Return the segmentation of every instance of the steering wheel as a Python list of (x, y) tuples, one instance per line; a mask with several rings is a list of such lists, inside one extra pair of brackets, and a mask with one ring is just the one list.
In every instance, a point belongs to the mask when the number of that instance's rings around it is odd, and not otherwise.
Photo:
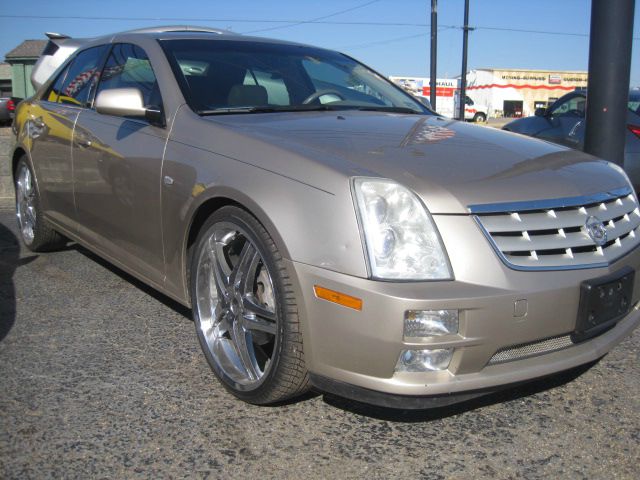
[(567, 112), (568, 114), (579, 117), (583, 117), (585, 113), (580, 110), (576, 109), (572, 109)]
[(330, 95), (328, 94), (334, 95), (338, 97), (342, 100), (345, 100), (345, 97), (339, 92), (335, 90), (327, 89), (319, 90), (313, 93), (303, 100), (302, 104), (308, 104), (316, 100), (325, 95)]

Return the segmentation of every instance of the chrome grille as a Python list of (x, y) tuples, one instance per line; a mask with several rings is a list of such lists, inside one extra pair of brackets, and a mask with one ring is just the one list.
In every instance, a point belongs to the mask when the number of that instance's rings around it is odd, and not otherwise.
[(532, 357), (564, 349), (573, 345), (570, 335), (555, 337), (544, 340), (508, 347), (498, 350), (492, 357), (487, 365), (493, 365)]
[[(640, 240), (640, 213), (635, 196), (629, 188), (587, 197), (578, 197), (536, 202), (519, 202), (510, 204), (478, 205), (469, 208), (496, 250), (508, 266), (517, 269), (542, 269), (546, 270), (605, 266), (635, 248)], [(589, 235), (586, 224), (591, 217), (601, 221), (607, 233), (606, 243), (599, 246)]]

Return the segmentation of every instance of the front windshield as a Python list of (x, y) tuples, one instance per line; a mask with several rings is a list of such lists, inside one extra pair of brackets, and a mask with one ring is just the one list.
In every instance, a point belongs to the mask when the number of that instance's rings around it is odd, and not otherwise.
[(337, 52), (295, 45), (246, 41), (192, 39), (188, 40), (162, 40), (161, 44), (172, 66), (188, 104), (193, 110), (202, 115), (237, 113), (251, 113), (300, 110), (330, 110), (353, 109), (429, 114), (425, 107), (387, 80), (361, 64)]

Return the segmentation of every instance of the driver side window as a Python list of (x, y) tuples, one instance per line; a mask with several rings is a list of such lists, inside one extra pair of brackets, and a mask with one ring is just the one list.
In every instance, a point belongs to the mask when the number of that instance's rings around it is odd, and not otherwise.
[(586, 108), (586, 98), (582, 96), (574, 96), (555, 107), (551, 112), (551, 116), (567, 116), (571, 115), (575, 116), (584, 117)]

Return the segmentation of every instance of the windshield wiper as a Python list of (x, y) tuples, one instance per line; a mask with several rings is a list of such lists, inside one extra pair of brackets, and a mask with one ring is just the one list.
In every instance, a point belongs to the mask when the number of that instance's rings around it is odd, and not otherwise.
[(354, 110), (363, 111), (376, 111), (394, 113), (421, 114), (423, 113), (406, 107), (400, 107), (378, 106), (346, 105), (342, 104), (338, 105), (326, 104), (321, 105), (307, 104), (300, 105), (270, 106), (229, 107), (224, 107), (206, 110), (199, 110), (195, 112), (202, 116), (211, 115), (242, 114), (261, 113), (288, 112), (334, 111)]
[(360, 107), (354, 107), (360, 111), (375, 111), (395, 113), (420, 114), (423, 114), (423, 112), (417, 111), (410, 108), (404, 107), (375, 106), (364, 106)]
[(320, 111), (343, 110), (355, 107), (323, 105), (304, 105), (274, 106), (232, 107), (225, 107), (207, 110), (199, 110), (195, 112), (201, 116), (212, 115), (239, 114), (252, 113), (263, 113), (286, 112), (309, 111)]
[(231, 107), (227, 108), (219, 108), (207, 110), (200, 110), (196, 111), (197, 114), (202, 115), (222, 115), (227, 114), (250, 113), (267, 113), (277, 111), (277, 110), (271, 107)]

